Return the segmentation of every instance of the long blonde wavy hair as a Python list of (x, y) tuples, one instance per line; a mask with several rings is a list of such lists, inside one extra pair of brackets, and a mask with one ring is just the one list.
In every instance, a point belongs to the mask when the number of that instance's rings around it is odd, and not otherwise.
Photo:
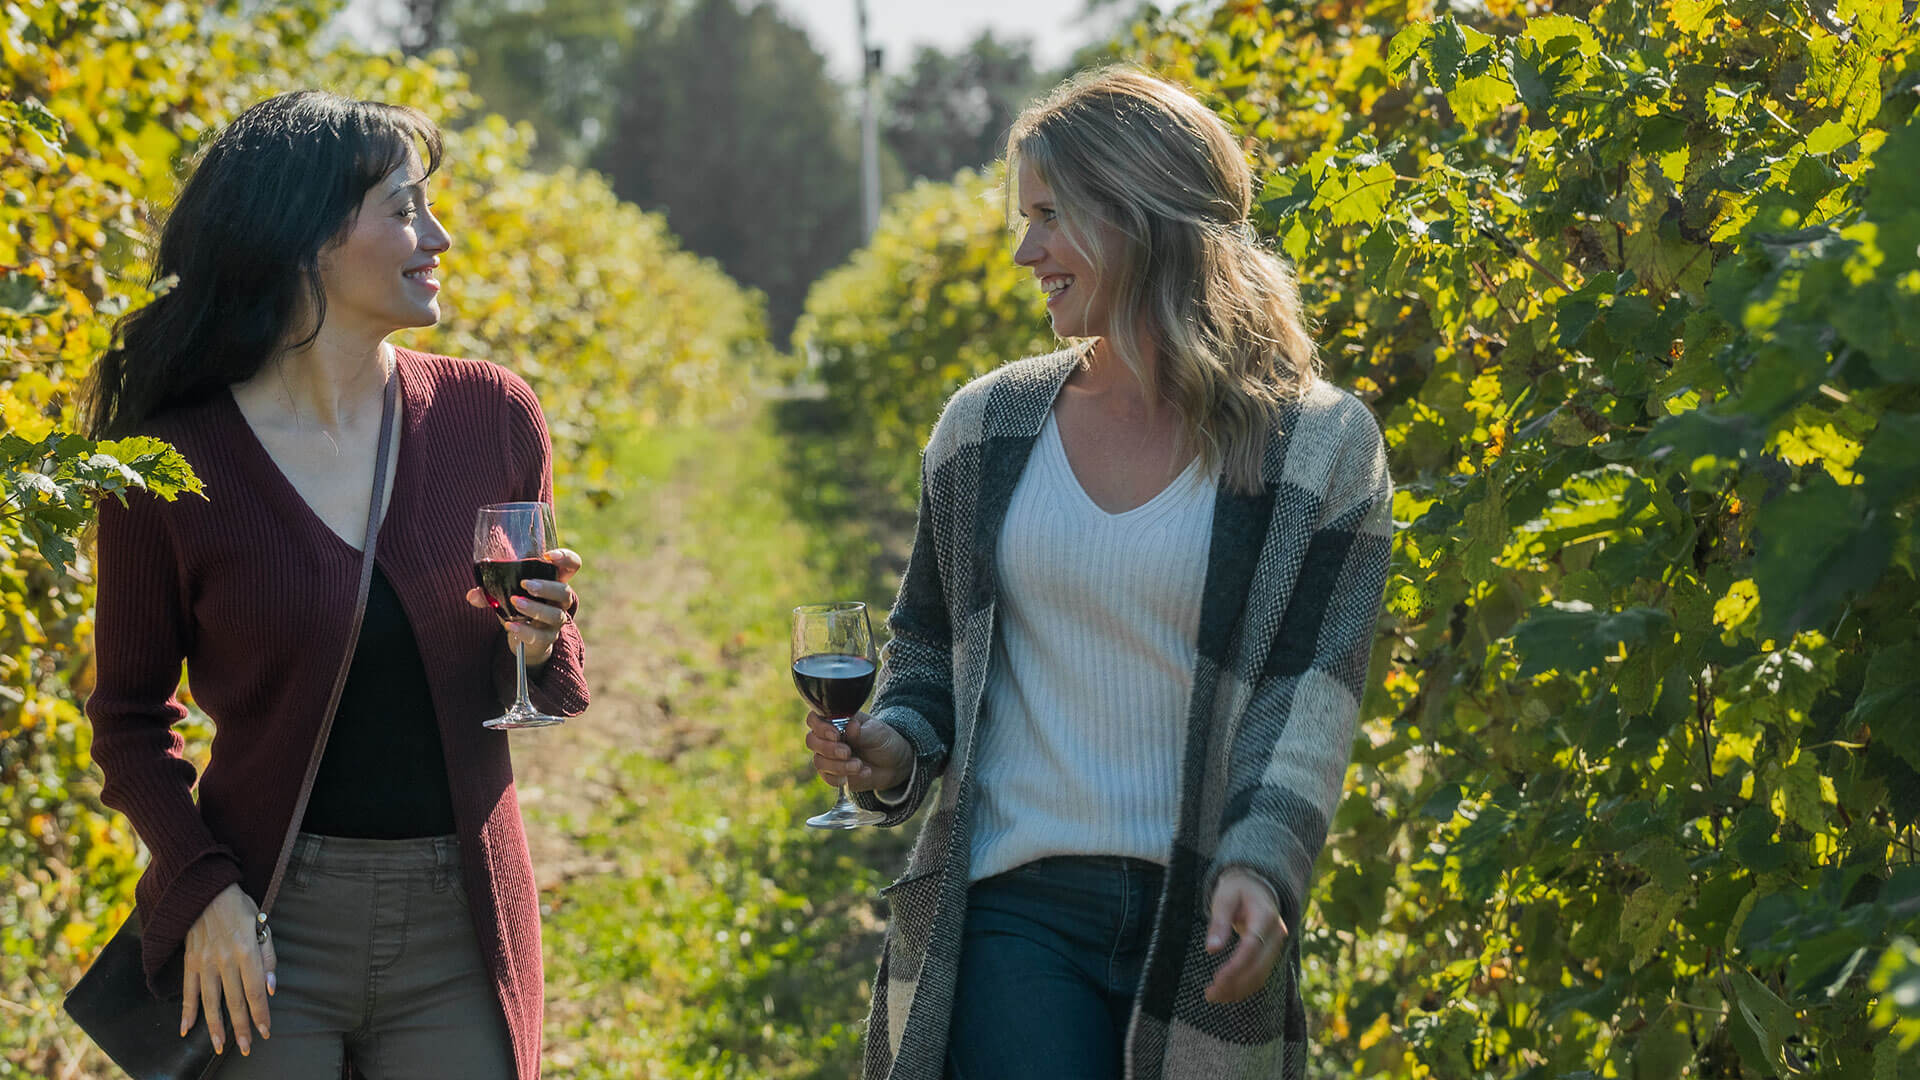
[(1223, 122), (1184, 89), (1130, 67), (1107, 67), (1078, 74), (1026, 109), (1012, 126), (1007, 145), (1009, 204), (1022, 161), (1030, 164), (1053, 193), (1064, 233), (1111, 293), (1114, 317), (1105, 338), (1115, 355), (1145, 382), (1140, 359), (1149, 343), (1157, 359), (1156, 392), (1177, 412), (1184, 436), (1210, 466), (1219, 466), (1228, 491), (1257, 493), (1265, 442), (1283, 402), (1304, 396), (1318, 376), (1317, 353), (1304, 325), (1297, 283), (1287, 264), (1261, 244), (1249, 221), (1253, 178), (1243, 152)]

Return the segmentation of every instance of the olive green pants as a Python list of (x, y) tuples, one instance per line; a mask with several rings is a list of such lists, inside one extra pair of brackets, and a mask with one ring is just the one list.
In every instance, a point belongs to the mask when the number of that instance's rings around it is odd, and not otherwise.
[(366, 1080), (438, 1077), (513, 1080), (514, 1061), (502, 1011), (476, 942), (454, 836), (393, 841), (338, 838), (301, 833), (270, 919), (277, 958), (276, 991), (270, 1002), (270, 1039), (254, 1038), (250, 1056), (241, 1057), (230, 1038), (216, 1080), (339, 1080), (345, 1056)]

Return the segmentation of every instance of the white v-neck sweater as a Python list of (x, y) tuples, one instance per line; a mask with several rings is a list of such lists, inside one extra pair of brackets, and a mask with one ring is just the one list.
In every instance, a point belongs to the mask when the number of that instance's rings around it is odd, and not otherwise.
[(1178, 803), (1180, 766), (1218, 482), (1198, 459), (1147, 504), (1113, 515), (1095, 505), (1074, 475), (1053, 417), (1048, 418), (1013, 494), (999, 538), (997, 632), (989, 670), (978, 764), (970, 878), (977, 881), (1045, 856), (1069, 854), (1121, 855), (1165, 863), (1171, 849)]

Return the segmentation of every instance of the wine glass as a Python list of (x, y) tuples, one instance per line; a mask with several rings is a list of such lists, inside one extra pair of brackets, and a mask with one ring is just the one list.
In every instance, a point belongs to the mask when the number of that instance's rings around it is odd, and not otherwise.
[[(544, 556), (559, 546), (552, 506), (537, 501), (486, 505), (477, 512), (473, 545), (474, 578), (497, 616), (508, 621), (531, 622), (510, 603), (513, 595), (537, 600), (520, 585), (527, 579), (557, 580), (558, 568)], [(515, 641), (517, 700), (501, 715), (482, 722), (485, 728), (501, 730), (543, 727), (563, 723), (565, 718), (543, 714), (531, 703), (528, 693), (524, 642)]]
[[(795, 685), (814, 711), (844, 733), (847, 720), (859, 711), (874, 687), (877, 665), (866, 604), (856, 601), (797, 606), (792, 613), (792, 662)], [(807, 825), (817, 828), (849, 829), (882, 821), (886, 816), (854, 805), (842, 785), (833, 808), (806, 821)]]

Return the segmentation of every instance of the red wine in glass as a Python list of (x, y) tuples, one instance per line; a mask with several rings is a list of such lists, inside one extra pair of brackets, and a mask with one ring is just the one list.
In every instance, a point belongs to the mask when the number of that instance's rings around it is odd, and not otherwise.
[(525, 580), (557, 580), (558, 568), (544, 558), (513, 559), (489, 559), (477, 561), (474, 565), (474, 576), (476, 583), (486, 596), (492, 609), (500, 618), (523, 622), (531, 621), (510, 603), (510, 597), (515, 596), (537, 600), (520, 585)]
[[(858, 713), (873, 688), (878, 668), (866, 606), (858, 601), (807, 605), (793, 609), (790, 659), (796, 688), (818, 714), (844, 732), (848, 719)], [(863, 809), (852, 802), (843, 787), (833, 808), (806, 821), (811, 827), (848, 829), (884, 821), (884, 815)]]
[(825, 719), (843, 720), (855, 714), (870, 695), (877, 671), (876, 665), (866, 657), (824, 653), (804, 656), (794, 662), (793, 671), (796, 685), (803, 698)]

